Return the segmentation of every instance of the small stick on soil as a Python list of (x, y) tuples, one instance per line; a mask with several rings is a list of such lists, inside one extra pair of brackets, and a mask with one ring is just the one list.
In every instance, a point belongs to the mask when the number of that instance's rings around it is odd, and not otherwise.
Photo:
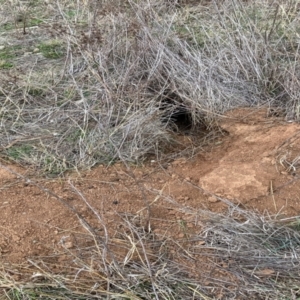
[(275, 211), (275, 212), (279, 211), (277, 209), (277, 207), (274, 195), (273, 186), (272, 179), (270, 182), (270, 193), (272, 197), (274, 205)]

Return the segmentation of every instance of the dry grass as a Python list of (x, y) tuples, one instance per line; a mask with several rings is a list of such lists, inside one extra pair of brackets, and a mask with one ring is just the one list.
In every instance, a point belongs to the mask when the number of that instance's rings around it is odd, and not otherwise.
[[(299, 14), (298, 1), (252, 1), (245, 3), (236, 0), (219, 2), (213, 1), (205, 6), (178, 6), (178, 1), (151, 0), (147, 1), (62, 1), (2, 1), (0, 17), (0, 148), (2, 157), (33, 166), (48, 174), (61, 174), (67, 170), (89, 168), (100, 162), (109, 164), (115, 161), (138, 162), (152, 154), (160, 157), (172, 140), (171, 131), (184, 130), (178, 122), (178, 113), (185, 112), (192, 128), (204, 127), (212, 132), (217, 127), (219, 116), (230, 109), (242, 106), (277, 106), (284, 111), (287, 119), (300, 120), (299, 87)], [(270, 299), (299, 299), (299, 220), (278, 220), (276, 216), (263, 216), (237, 208), (228, 203), (228, 214), (223, 215), (181, 208), (199, 227), (198, 233), (186, 240), (175, 240), (170, 236), (153, 235), (127, 217), (119, 217), (124, 229), (117, 240), (94, 210), (96, 217), (106, 233), (104, 241), (84, 222), (87, 234), (79, 237), (76, 254), (66, 247), (62, 254), (70, 257), (73, 263), (65, 273), (54, 274), (51, 267), (56, 258), (42, 258), (18, 269), (29, 276), (28, 280), (20, 282), (12, 276), (13, 270), (5, 268), (1, 271), (0, 286), (3, 292), (2, 299)], [(197, 265), (198, 260), (202, 265), (191, 272), (191, 265)], [(113, 250), (121, 243), (124, 253)], [(40, 271), (32, 277), (32, 267)], [(179, 249), (173, 253), (167, 249)]]
[(246, 4), (236, 1), (226, 1), (205, 6), (179, 6), (169, 1), (91, 1), (78, 2), (60, 1), (42, 3), (38, 1), (24, 2), (14, 1), (10, 3), (2, 1), (4, 9), (0, 19), (1, 45), (0, 57), (2, 68), (1, 72), (0, 109), (1, 131), (0, 136), (2, 156), (26, 164), (30, 164), (49, 174), (60, 174), (69, 169), (88, 168), (98, 163), (111, 163), (119, 159), (136, 163), (151, 154), (161, 156), (171, 141), (170, 131), (182, 130), (182, 124), (176, 122), (181, 111), (187, 115), (188, 128), (206, 127), (210, 131), (216, 129), (218, 119), (226, 110), (241, 106), (253, 106), (264, 105), (281, 107), (289, 119), (299, 119), (298, 23), (299, 16), (297, 2), (287, 1), (283, 3), (256, 1)]

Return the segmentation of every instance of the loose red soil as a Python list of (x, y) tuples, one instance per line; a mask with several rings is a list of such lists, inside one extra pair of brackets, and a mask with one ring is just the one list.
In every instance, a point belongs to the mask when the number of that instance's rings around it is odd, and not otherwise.
[(183, 209), (206, 209), (218, 212), (225, 210), (226, 206), (219, 198), (225, 198), (242, 207), (285, 217), (300, 215), (300, 187), (299, 183), (300, 169), (300, 123), (288, 123), (278, 117), (267, 117), (266, 110), (239, 109), (228, 113), (223, 119), (220, 125), (227, 134), (213, 140), (196, 153), (187, 157), (182, 157), (170, 162), (150, 161), (141, 166), (130, 166), (130, 170), (121, 163), (108, 167), (100, 165), (88, 172), (70, 175), (63, 179), (48, 180), (35, 178), (33, 170), (26, 170), (17, 166), (9, 166), (15, 173), (0, 167), (0, 256), (2, 263), (22, 263), (31, 258), (60, 253), (62, 245), (70, 249), (76, 246), (75, 234), (85, 230), (75, 214), (56, 198), (16, 174), (21, 174), (54, 193), (78, 211), (93, 227), (99, 233), (104, 232), (100, 222), (77, 192), (71, 189), (70, 181), (100, 216), (107, 226), (118, 230), (119, 220), (123, 217), (134, 218), (144, 226), (148, 226), (147, 205), (151, 208), (150, 219), (153, 232), (160, 233), (168, 231), (179, 238), (183, 235), (177, 220), (185, 220), (188, 231), (194, 229)]

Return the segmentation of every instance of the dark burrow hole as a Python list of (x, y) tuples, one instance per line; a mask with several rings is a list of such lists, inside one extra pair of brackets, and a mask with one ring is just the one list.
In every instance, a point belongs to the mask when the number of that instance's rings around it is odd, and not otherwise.
[(186, 132), (191, 131), (194, 126), (193, 127), (192, 116), (191, 114), (184, 106), (180, 105), (182, 106), (172, 108), (165, 111), (162, 117), (162, 122), (166, 124), (167, 124), (168, 128), (175, 132)]
[(197, 131), (206, 132), (207, 128), (204, 123), (200, 123), (196, 124), (193, 122), (193, 118), (189, 107), (187, 107), (179, 97), (174, 93), (166, 93), (160, 101), (159, 109), (162, 111), (162, 115), (161, 119), (163, 123), (167, 125), (168, 129), (176, 133), (188, 134)]

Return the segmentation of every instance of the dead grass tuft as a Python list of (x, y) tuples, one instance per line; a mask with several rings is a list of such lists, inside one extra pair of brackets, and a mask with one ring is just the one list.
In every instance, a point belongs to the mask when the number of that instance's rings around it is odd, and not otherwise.
[[(12, 3), (15, 10), (7, 6), (7, 14), (2, 14), (0, 19), (1, 39), (4, 49), (0, 51), (0, 65), (4, 66), (1, 73), (0, 108), (1, 131), (0, 136), (2, 154), (12, 160), (33, 165), (46, 173), (59, 174), (69, 169), (87, 168), (99, 163), (111, 163), (120, 159), (130, 162), (141, 161), (150, 154), (161, 155), (171, 141), (170, 131), (185, 133), (197, 128), (213, 131), (218, 127), (218, 119), (226, 110), (241, 106), (275, 105), (283, 108), (288, 119), (299, 119), (298, 46), (297, 38), (299, 16), (296, 2), (290, 1), (283, 3), (254, 1), (246, 4), (236, 0), (202, 5), (185, 5), (181, 3), (157, 0), (136, 2), (130, 0), (122, 2), (90, 1), (80, 4), (67, 1), (47, 2), (44, 8), (40, 2), (25, 3), (16, 1)], [(15, 21), (16, 12), (27, 15), (20, 26)], [(12, 60), (12, 50), (17, 56)]]

